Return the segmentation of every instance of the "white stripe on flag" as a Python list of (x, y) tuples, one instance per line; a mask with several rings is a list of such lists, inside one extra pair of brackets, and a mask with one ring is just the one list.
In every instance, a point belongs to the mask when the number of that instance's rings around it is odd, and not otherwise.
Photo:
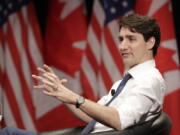
[(104, 82), (101, 75), (102, 75), (101, 73), (98, 77), (99, 81), (98, 80), (99, 84), (99, 90), (98, 88), (99, 97), (105, 96), (108, 92), (109, 91), (105, 86)]
[(97, 90), (98, 88), (97, 83), (97, 79), (94, 71), (93, 70), (92, 66), (91, 65), (88, 61), (87, 57), (85, 55), (82, 61), (82, 69), (86, 76), (90, 85), (93, 90), (93, 92), (96, 98), (97, 96)]
[(94, 9), (93, 14), (96, 18), (98, 22), (100, 27), (103, 28), (104, 27), (104, 23), (105, 17), (104, 12), (101, 5), (100, 4), (98, 0), (94, 1), (94, 6), (93, 11)]
[[(11, 109), (9, 105), (9, 100), (8, 102), (7, 96), (4, 92), (3, 94), (3, 113), (4, 111), (3, 117), (6, 122), (6, 123), (9, 127), (13, 127), (16, 126), (17, 128), (17, 124), (12, 113)], [(7, 117), (4, 117), (5, 114)]]
[(101, 45), (99, 41), (100, 40), (96, 38), (98, 37), (96, 37), (93, 29), (93, 26), (90, 26), (88, 30), (88, 36), (87, 34), (88, 38), (88, 42), (93, 53), (99, 65), (100, 61), (100, 55), (101, 49), (100, 51)]
[(109, 51), (111, 50), (108, 49), (106, 44), (105, 41), (104, 36), (102, 39), (102, 58), (105, 66), (112, 81), (113, 82), (114, 82), (120, 79), (121, 77), (121, 75), (117, 67), (116, 62), (115, 64), (113, 57), (112, 59), (111, 53), (114, 53)]
[[(5, 50), (6, 57), (6, 61), (9, 61), (6, 64), (6, 71), (8, 72), (6, 72), (9, 79), (14, 92), (13, 94), (15, 95), (17, 102), (19, 106), (20, 111), (24, 125), (26, 128), (27, 129), (34, 131), (36, 131), (36, 127), (35, 129), (34, 124), (32, 120), (31, 116), (28, 111), (28, 109), (23, 98), (22, 92), (23, 90), (21, 86), (21, 83), (18, 75), (17, 72), (18, 68), (17, 70), (16, 67), (15, 67), (13, 62), (12, 59), (11, 55), (9, 51), (8, 45), (6, 43), (6, 52)], [(15, 78), (17, 79), (14, 79)]]
[(27, 8), (23, 8), (23, 13), (24, 21), (26, 22), (28, 31), (28, 39), (29, 37), (28, 44), (28, 48), (30, 52), (31, 58), (32, 58), (34, 62), (36, 67), (41, 66), (42, 66), (43, 62), (42, 54), (39, 49), (38, 47), (38, 43), (36, 42), (35, 38), (34, 34), (35, 35), (33, 32), (33, 28), (29, 22), (31, 21), (28, 19), (28, 17)]

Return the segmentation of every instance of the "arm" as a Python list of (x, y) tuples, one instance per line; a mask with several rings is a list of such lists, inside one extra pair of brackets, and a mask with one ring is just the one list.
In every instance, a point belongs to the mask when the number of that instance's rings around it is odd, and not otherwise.
[(76, 106), (71, 104), (65, 103), (66, 107), (78, 118), (86, 123), (88, 123), (93, 119), (85, 113), (79, 109), (75, 107)]
[(47, 95), (55, 97), (61, 101), (66, 104), (66, 105), (77, 117), (86, 122), (90, 122), (92, 119), (92, 118), (104, 124), (119, 130), (121, 129), (119, 115), (116, 109), (98, 104), (87, 99), (85, 99), (85, 101), (78, 110), (75, 106), (77, 100), (80, 96), (64, 86), (63, 83), (67, 82), (64, 79), (60, 80), (49, 67), (45, 65), (43, 68), (38, 68), (39, 71), (43, 73), (42, 76), (39, 76), (33, 75), (33, 79), (34, 78), (43, 82), (43, 85), (39, 85), (34, 87), (36, 88), (40, 88), (46, 90), (43, 92)]
[[(44, 89), (44, 94), (55, 97), (58, 99), (61, 97), (58, 98), (58, 91), (53, 91), (56, 90), (55, 86), (61, 85), (65, 88), (63, 85), (63, 84), (67, 82), (68, 81), (64, 79), (60, 80), (59, 79), (54, 73), (51, 68), (47, 67), (49, 66), (44, 65), (43, 68), (38, 68), (38, 70), (43, 74), (40, 76), (36, 75), (32, 75), (33, 78), (38, 81), (40, 81), (44, 84), (40, 85), (34, 86), (34, 88), (39, 89)], [(75, 106), (71, 104), (61, 100), (70, 111), (78, 118), (83, 121), (87, 123), (91, 121), (93, 119), (90, 117), (82, 111), (81, 110), (76, 108)], [(76, 96), (78, 95), (76, 95), (69, 91), (70, 92), (66, 91), (69, 92), (65, 94), (69, 95), (72, 94), (71, 100), (74, 95)], [(54, 82), (51, 81), (54, 80)], [(66, 90), (68, 90), (67, 87)], [(53, 93), (54, 95), (54, 96), (52, 95)]]
[(113, 128), (117, 130), (121, 130), (120, 120), (118, 112), (115, 108), (101, 105), (97, 103), (91, 101), (87, 99), (86, 99), (84, 103), (80, 107), (81, 110), (94, 119), (99, 122)]

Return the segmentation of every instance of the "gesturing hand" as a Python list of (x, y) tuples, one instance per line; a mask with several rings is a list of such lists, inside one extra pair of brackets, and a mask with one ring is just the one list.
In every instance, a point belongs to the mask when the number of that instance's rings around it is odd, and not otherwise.
[(41, 71), (42, 75), (40, 76), (36, 75), (32, 75), (33, 78), (42, 82), (42, 83), (43, 84), (39, 85), (33, 87), (39, 89), (44, 89), (44, 93), (47, 95), (52, 96), (57, 98), (63, 102), (73, 104), (75, 104), (76, 100), (79, 95), (78, 95), (67, 88), (64, 85), (62, 85), (68, 81), (65, 79), (59, 79), (58, 77), (49, 66), (45, 65), (41, 68), (37, 68), (40, 73)]

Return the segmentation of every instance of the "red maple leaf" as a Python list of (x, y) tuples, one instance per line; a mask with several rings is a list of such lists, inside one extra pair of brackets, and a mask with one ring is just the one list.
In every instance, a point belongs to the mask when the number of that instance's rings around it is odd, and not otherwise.
[(62, 11), (64, 8), (65, 4), (66, 3), (57, 1), (52, 1), (50, 7), (48, 17), (47, 27), (46, 28), (45, 49), (45, 59), (47, 64), (50, 65), (54, 66), (59, 69), (71, 76), (74, 76), (75, 72), (79, 70), (80, 68), (81, 60), (83, 52), (83, 50), (75, 47), (74, 44), (78, 42), (85, 41), (86, 39), (86, 33), (87, 29), (85, 16), (82, 11), (83, 11), (83, 5), (78, 7), (75, 9), (64, 18), (61, 17)]
[(171, 49), (165, 48), (162, 46), (160, 46), (158, 52), (158, 54), (155, 58), (157, 66), (157, 67), (160, 71), (162, 74), (169, 71), (170, 70), (175, 70), (179, 69), (179, 64), (178, 66), (174, 60), (173, 61), (173, 56), (176, 52), (175, 51)]

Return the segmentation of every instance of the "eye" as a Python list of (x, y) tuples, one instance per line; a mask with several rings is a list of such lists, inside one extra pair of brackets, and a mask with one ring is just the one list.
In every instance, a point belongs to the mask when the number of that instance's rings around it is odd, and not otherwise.
[(121, 37), (119, 37), (119, 41), (122, 42), (123, 40), (123, 38)]
[(129, 41), (132, 42), (136, 40), (134, 37), (129, 37)]

